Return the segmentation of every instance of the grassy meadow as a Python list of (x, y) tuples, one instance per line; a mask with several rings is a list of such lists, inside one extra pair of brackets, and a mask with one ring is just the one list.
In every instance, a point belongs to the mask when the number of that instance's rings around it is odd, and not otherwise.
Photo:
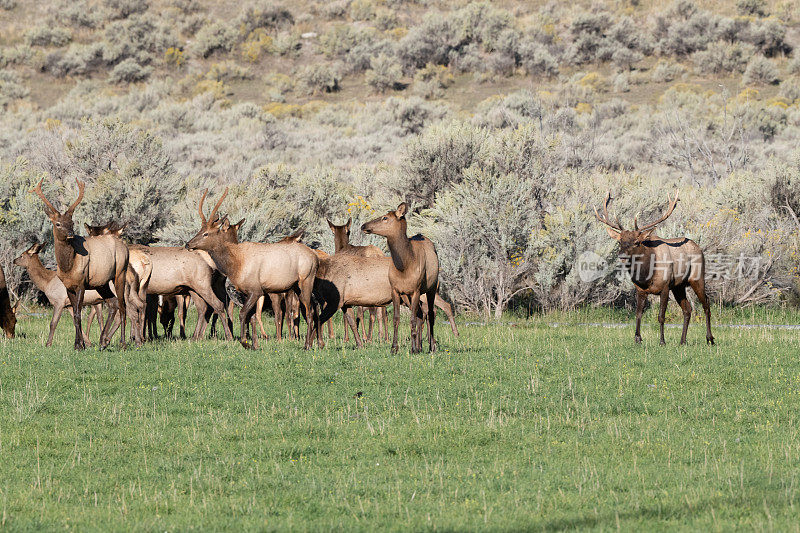
[[(245, 351), (237, 344), (218, 340), (157, 342), (138, 349), (73, 352), (70, 320), (62, 320), (53, 349), (44, 348), (48, 321), (43, 317), (20, 320), (17, 339), (0, 344), (0, 529), (13, 530), (399, 530), (603, 530), (730, 529), (797, 530), (800, 522), (800, 343), (796, 330), (715, 328), (716, 347), (705, 346), (702, 324), (693, 318), (687, 347), (678, 347), (680, 329), (667, 329), (667, 347), (660, 347), (653, 309), (646, 313), (642, 347), (633, 345), (632, 315), (621, 311), (584, 311), (482, 325), (460, 317), (461, 337), (454, 338), (442, 320), (438, 324), (439, 353), (411, 355), (405, 343), (394, 357), (385, 343), (359, 350), (337, 338), (324, 349), (304, 352), (299, 341), (266, 342), (259, 351)], [(797, 323), (796, 312), (715, 309), (715, 321), (734, 323)], [(626, 327), (595, 327), (587, 322), (627, 322)], [(677, 324), (676, 307), (670, 307), (670, 319)]]

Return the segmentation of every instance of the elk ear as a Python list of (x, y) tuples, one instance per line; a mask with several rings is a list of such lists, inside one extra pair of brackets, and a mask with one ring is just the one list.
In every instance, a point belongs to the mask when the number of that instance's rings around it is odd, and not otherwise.
[(327, 223), (329, 226), (331, 230), (335, 230), (335, 226), (330, 220), (326, 218)]
[(239, 231), (246, 219), (244, 218), (243, 218), (235, 224), (233, 226), (237, 232)]
[(227, 216), (227, 215), (220, 221), (219, 222), (219, 227), (220, 231), (225, 232), (227, 232), (230, 228), (231, 227), (230, 222)]
[(349, 232), (352, 220), (352, 218), (348, 218), (348, 220), (346, 224), (345, 225), (346, 230)]
[(44, 245), (43, 243), (38, 243), (37, 241), (29, 250), (31, 254), (37, 254), (43, 249)]
[(395, 212), (395, 215), (399, 218), (403, 218), (406, 213), (407, 213), (408, 209), (408, 205), (404, 202), (400, 204)]
[(649, 240), (651, 236), (654, 232), (655, 231), (655, 227), (641, 233), (637, 239), (639, 243)]
[(22, 301), (21, 299), (17, 299), (17, 300), (13, 307), (12, 308), (12, 312), (16, 315), (18, 311), (21, 306)]
[(610, 237), (615, 240), (619, 241), (621, 236), (620, 232), (614, 229), (609, 226), (605, 226), (605, 228)]

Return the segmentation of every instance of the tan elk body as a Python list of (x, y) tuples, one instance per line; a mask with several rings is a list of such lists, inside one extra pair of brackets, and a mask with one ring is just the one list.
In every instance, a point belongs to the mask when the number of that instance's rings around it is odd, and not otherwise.
[[(243, 221), (231, 226), (227, 216), (220, 219), (215, 216), (218, 209), (227, 194), (227, 188), (207, 219), (203, 212), (203, 204), (207, 191), (203, 195), (198, 208), (202, 225), (199, 233), (186, 244), (187, 249), (198, 249), (207, 251), (221, 272), (228, 277), (236, 289), (247, 296), (240, 314), (240, 342), (248, 348), (247, 338), (252, 338), (252, 348), (257, 347), (257, 335), (255, 329), (254, 311), (258, 298), (268, 293), (276, 293), (292, 290), (297, 291), (308, 325), (305, 348), (311, 348), (312, 334), (316, 332), (319, 340), (318, 319), (317, 314), (311, 302), (314, 281), (318, 264), (317, 256), (311, 249), (300, 243), (258, 243), (238, 241), (238, 229)], [(250, 337), (251, 320), (253, 332)]]
[(9, 291), (7, 287), (5, 275), (0, 266), (0, 327), (2, 327), (4, 333), (7, 338), (15, 338), (16, 312), (19, 301), (13, 307), (11, 304)]
[(420, 299), (423, 294), (427, 296), (428, 312), (427, 316), (429, 340), (429, 351), (434, 352), (436, 347), (434, 338), (435, 302), (438, 285), (439, 261), (433, 242), (421, 235), (416, 235), (410, 238), (407, 234), (407, 223), (405, 218), (408, 208), (407, 203), (401, 203), (397, 209), (362, 225), (362, 232), (379, 235), (386, 237), (391, 257), (391, 263), (388, 276), (392, 291), (393, 313), (393, 335), (392, 352), (398, 351), (398, 333), (401, 298), (407, 298), (411, 313), (411, 332), (412, 352), (421, 352), (421, 333), (422, 325), (420, 305)]
[[(58, 277), (56, 271), (47, 269), (41, 262), (39, 255), (43, 245), (37, 242), (29, 248), (14, 260), (14, 264), (26, 269), (29, 277), (36, 287), (44, 293), (53, 308), (53, 315), (51, 319), (48, 338), (46, 345), (51, 347), (56, 327), (65, 308), (71, 315), (73, 311), (64, 285)], [(86, 344), (90, 345), (89, 336), (92, 323), (96, 317), (101, 329), (103, 328), (101, 303), (103, 299), (96, 290), (86, 290), (84, 297), (84, 306), (92, 306), (84, 334)]]
[[(43, 179), (33, 191), (43, 200), (47, 214), (52, 223), (58, 276), (65, 286), (73, 309), (78, 310), (82, 307), (86, 289), (96, 289), (109, 304), (111, 310), (100, 337), (100, 347), (104, 348), (109, 344), (114, 317), (119, 313), (122, 326), (120, 345), (125, 346), (126, 309), (124, 298), (124, 290), (118, 290), (116, 296), (111, 289), (112, 282), (118, 289), (125, 286), (129, 256), (128, 248), (118, 237), (110, 234), (84, 238), (75, 234), (72, 217), (76, 207), (83, 199), (85, 184), (76, 179), (79, 190), (79, 197), (62, 215), (45, 197), (41, 188)], [(75, 337), (74, 348), (79, 351), (86, 348), (82, 329), (80, 312), (74, 312)]]
[(711, 332), (710, 305), (705, 289), (705, 260), (701, 248), (689, 238), (661, 238), (655, 234), (656, 227), (670, 216), (678, 203), (678, 191), (670, 201), (667, 209), (660, 219), (639, 228), (637, 217), (634, 217), (634, 230), (625, 230), (617, 218), (612, 221), (608, 214), (608, 206), (612, 198), (609, 191), (604, 202), (602, 217), (595, 208), (596, 219), (603, 223), (608, 234), (620, 243), (620, 256), (629, 273), (636, 288), (637, 301), (636, 312), (635, 343), (641, 343), (640, 323), (645, 304), (649, 294), (658, 295), (660, 299), (660, 308), (658, 318), (660, 326), (660, 344), (665, 344), (664, 326), (670, 291), (682, 309), (684, 320), (680, 344), (685, 344), (692, 310), (687, 294), (687, 286), (693, 289), (703, 307), (706, 320), (706, 339), (709, 344), (714, 344), (714, 338)]

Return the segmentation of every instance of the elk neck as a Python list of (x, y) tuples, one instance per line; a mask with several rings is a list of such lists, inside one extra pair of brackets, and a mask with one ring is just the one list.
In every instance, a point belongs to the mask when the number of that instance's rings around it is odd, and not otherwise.
[(393, 234), (386, 237), (392, 260), (395, 267), (398, 271), (403, 271), (414, 261), (414, 255), (411, 243), (407, 235), (405, 222), (403, 219), (401, 227), (401, 231), (398, 231)]
[(216, 244), (213, 248), (206, 250), (216, 265), (219, 271), (227, 277), (231, 279), (238, 272), (240, 264), (237, 258), (236, 250), (239, 243), (222, 242)]
[(54, 230), (54, 251), (58, 270), (62, 272), (69, 272), (72, 270), (75, 261), (76, 251), (72, 244), (65, 240), (60, 239), (56, 236)]
[(40, 290), (44, 291), (47, 286), (56, 276), (56, 272), (45, 268), (37, 254), (31, 256), (27, 266), (29, 276), (34, 283)]
[(334, 235), (334, 241), (335, 253), (340, 253), (346, 251), (352, 247), (346, 234), (342, 232), (336, 232)]
[(648, 287), (655, 273), (654, 269), (658, 267), (654, 263), (657, 259), (654, 248), (640, 244), (634, 248), (628, 260), (627, 266), (633, 282), (638, 286), (644, 288)]

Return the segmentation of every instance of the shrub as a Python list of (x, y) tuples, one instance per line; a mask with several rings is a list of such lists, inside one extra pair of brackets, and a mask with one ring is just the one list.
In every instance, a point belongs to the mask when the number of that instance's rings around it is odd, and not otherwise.
[(48, 26), (39, 26), (26, 32), (25, 37), (25, 42), (31, 46), (54, 46), (58, 47), (66, 44), (70, 41), (72, 37), (71, 33), (68, 29)]
[(371, 62), (371, 69), (366, 71), (366, 83), (378, 92), (382, 93), (394, 88), (402, 76), (402, 70), (399, 64), (391, 57), (383, 54), (373, 58)]
[(204, 25), (198, 32), (192, 47), (194, 54), (204, 58), (209, 57), (212, 53), (219, 52), (230, 52), (236, 43), (238, 36), (237, 31), (225, 23), (220, 21)]
[(183, 50), (179, 48), (173, 47), (169, 47), (166, 51), (164, 55), (165, 62), (169, 65), (180, 68), (184, 65), (185, 61), (185, 55)]
[(264, 29), (259, 28), (251, 33), (243, 44), (241, 54), (243, 59), (249, 62), (254, 63), (260, 59), (261, 55), (265, 52), (269, 52), (273, 50), (273, 39), (268, 35)]
[(84, 75), (95, 71), (105, 63), (103, 59), (104, 48), (102, 43), (93, 43), (89, 44), (73, 44), (65, 51), (59, 50), (52, 52), (45, 57), (45, 70), (51, 72), (54, 76), (77, 75)]
[(144, 66), (162, 57), (165, 51), (178, 45), (178, 40), (171, 27), (158, 18), (151, 14), (133, 16), (124, 20), (120, 20), (108, 25), (104, 33), (106, 40), (103, 51), (103, 60), (112, 65), (131, 57)]
[(294, 23), (294, 18), (291, 12), (286, 8), (278, 4), (268, 1), (262, 0), (254, 4), (249, 5), (238, 18), (238, 25), (242, 36), (248, 36), (254, 31), (258, 29), (274, 30), (292, 26)]
[(621, 68), (629, 70), (637, 63), (643, 59), (643, 54), (637, 51), (624, 47), (620, 47), (614, 51), (611, 58), (614, 64)]
[(779, 95), (787, 99), (791, 103), (798, 101), (800, 101), (800, 77), (792, 77), (786, 79), (780, 84), (779, 91)]
[(134, 58), (128, 58), (115, 66), (109, 76), (110, 83), (127, 83), (143, 81), (149, 77), (153, 70), (151, 66), (142, 66)]
[(779, 80), (779, 73), (777, 68), (772, 61), (758, 54), (749, 62), (743, 76), (743, 82), (746, 84), (776, 84)]
[(474, 166), (464, 171), (463, 180), (442, 193), (432, 210), (427, 214), (431, 219), (426, 231), (436, 243), (440, 261), (443, 285), (448, 288), (457, 305), (472, 311), (492, 314), (498, 318), (516, 292), (529, 286), (535, 250), (533, 236), (539, 231), (540, 211), (530, 190), (537, 184), (510, 174), (497, 175)]
[(17, 0), (0, 0), (0, 9), (7, 10), (13, 10), (17, 5)]
[(692, 56), (692, 60), (695, 64), (696, 71), (703, 74), (716, 74), (730, 72), (735, 72), (739, 73), (744, 72), (754, 53), (754, 47), (748, 44), (738, 43), (731, 44), (719, 41), (709, 44), (706, 50), (696, 52)]
[(340, 78), (335, 68), (327, 64), (312, 64), (305, 67), (296, 75), (298, 79), (303, 85), (309, 94), (313, 94), (319, 92), (333, 92), (338, 91)]
[(418, 207), (427, 208), (433, 206), (437, 194), (463, 179), (462, 171), (480, 159), (484, 144), (488, 134), (486, 130), (461, 123), (454, 123), (444, 126), (434, 126), (423, 131), (421, 135), (410, 140), (405, 148), (400, 166), (402, 180), (395, 189), (398, 194), (406, 197)]
[(66, 183), (71, 183), (76, 176), (87, 182), (85, 199), (76, 211), (76, 220), (104, 224), (111, 215), (119, 222), (128, 222), (125, 236), (134, 242), (148, 243), (153, 241), (157, 231), (172, 222), (172, 207), (183, 190), (182, 180), (175, 174), (170, 158), (158, 137), (130, 125), (110, 120), (99, 123), (84, 121), (77, 136), (71, 139), (64, 139), (59, 136), (40, 132), (39, 135), (47, 139), (47, 149), (42, 145), (32, 155), (32, 161), (52, 175), (57, 175)]
[(102, 0), (108, 12), (111, 19), (123, 19), (135, 14), (144, 13), (149, 8), (149, 4), (148, 0)]
[(660, 60), (653, 69), (651, 75), (652, 81), (659, 83), (670, 82), (682, 76), (686, 72), (686, 68), (682, 65), (678, 63), (674, 63)]
[(4, 108), (11, 100), (23, 98), (29, 94), (29, 90), (23, 84), (21, 79), (15, 72), (6, 70), (0, 70), (0, 108)]
[(554, 76), (559, 72), (558, 61), (550, 52), (546, 46), (532, 40), (528, 40), (521, 43), (518, 51), (521, 65), (529, 75), (537, 75)]
[(790, 74), (800, 74), (800, 52), (796, 52), (794, 56), (790, 62), (789, 61), (788, 70)]
[(737, 0), (736, 5), (737, 11), (740, 15), (744, 15), (748, 16), (753, 15), (762, 17), (767, 15), (767, 8), (765, 0)]

